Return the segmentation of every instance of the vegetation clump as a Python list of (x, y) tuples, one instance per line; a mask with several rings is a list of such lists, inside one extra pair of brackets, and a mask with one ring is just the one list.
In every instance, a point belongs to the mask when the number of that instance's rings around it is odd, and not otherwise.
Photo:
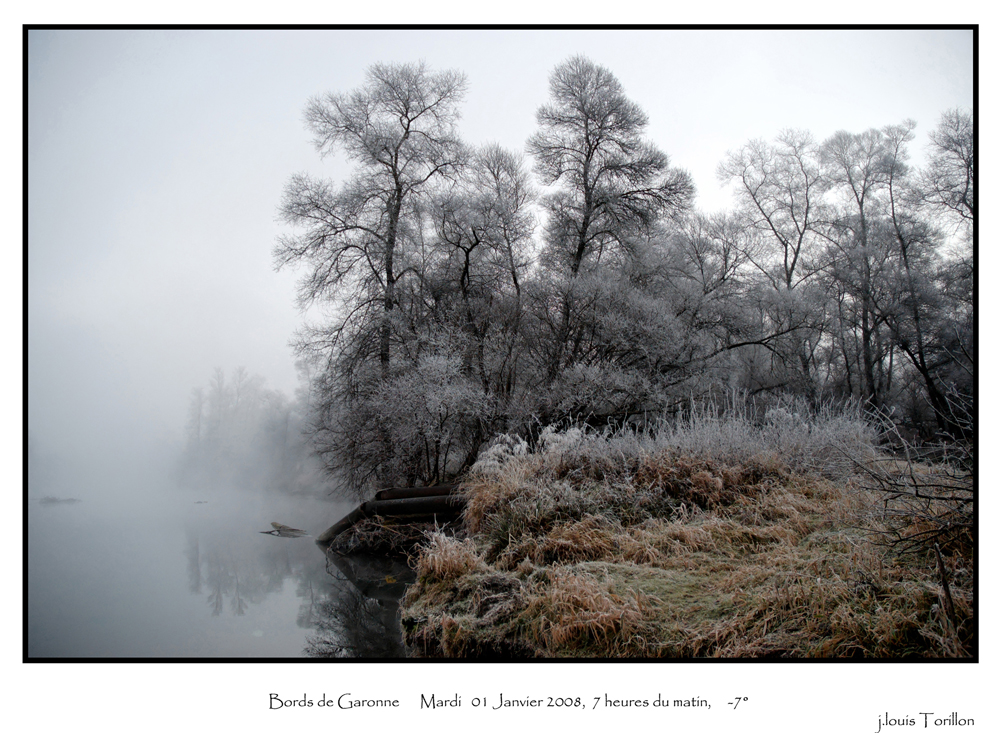
[(428, 517), (423, 521), (409, 517), (385, 517), (376, 515), (361, 520), (335, 538), (327, 547), (327, 551), (343, 555), (355, 553), (396, 555), (403, 556), (412, 554), (416, 546), (422, 544), (429, 534), (439, 529), (451, 529), (450, 525), (437, 523), (433, 517)]
[[(534, 450), (488, 450), (466, 480), (465, 540), (434, 534), (417, 559), (417, 579), (403, 599), (403, 629), (411, 655), (475, 658), (528, 657), (747, 657), (893, 658), (971, 656), (975, 647), (972, 586), (973, 558), (971, 542), (943, 542), (940, 563), (933, 550), (900, 553), (885, 532), (903, 533), (906, 502), (890, 502), (866, 476), (877, 457), (874, 434), (859, 420), (842, 419), (839, 427), (816, 417), (794, 434), (732, 416), (723, 421), (703, 416), (644, 437), (624, 432), (614, 436), (550, 431)], [(831, 460), (808, 471), (791, 467), (788, 456), (825, 455)], [(855, 448), (856, 468), (848, 469), (839, 459), (848, 444)], [(716, 441), (723, 424), (742, 441)], [(926, 464), (918, 469), (930, 477), (940, 468)], [(708, 451), (677, 450), (700, 442)], [(770, 451), (746, 451), (770, 442)]]

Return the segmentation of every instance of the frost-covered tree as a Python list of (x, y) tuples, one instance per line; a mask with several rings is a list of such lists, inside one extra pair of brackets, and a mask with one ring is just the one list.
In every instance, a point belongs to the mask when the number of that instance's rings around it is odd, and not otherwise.
[[(885, 224), (886, 198), (895, 165), (891, 151), (893, 143), (888, 130), (871, 129), (861, 133), (837, 132), (822, 145), (823, 172), (830, 183), (838, 210), (835, 218), (830, 255), (834, 275), (851, 297), (852, 322), (859, 332), (861, 393), (865, 402), (877, 410), (884, 405), (891, 386), (892, 368), (885, 362), (893, 357), (887, 339), (883, 314), (887, 307), (886, 299), (894, 294), (885, 288), (892, 265), (891, 246)], [(913, 123), (908, 121), (902, 126), (912, 129)]]
[(286, 188), (280, 212), (285, 222), (301, 229), (298, 233), (281, 237), (275, 251), (277, 265), (304, 264), (309, 269), (300, 287), (300, 301), (332, 300), (342, 307), (343, 315), (328, 332), (325, 339), (336, 342), (345, 332), (374, 330), (371, 344), (384, 372), (391, 362), (393, 312), (397, 305), (396, 291), (402, 279), (413, 274), (408, 257), (421, 227), (414, 211), (420, 197), (442, 177), (454, 175), (464, 160), (464, 150), (455, 128), (465, 87), (464, 76), (454, 71), (434, 72), (423, 65), (376, 64), (368, 70), (366, 84), (350, 93), (333, 93), (311, 100), (306, 110), (306, 121), (321, 155), (341, 151), (357, 166), (351, 178), (340, 187), (305, 175), (295, 175)]
[[(282, 219), (299, 231), (280, 238), (274, 253), (278, 266), (305, 265), (308, 271), (300, 286), (301, 303), (326, 302), (334, 307), (332, 320), (303, 334), (298, 347), (320, 366), (314, 403), (316, 429), (321, 436), (320, 447), (329, 457), (345, 446), (343, 418), (379, 389), (378, 381), (392, 379), (406, 335), (400, 308), (400, 294), (410, 279), (419, 279), (418, 255), (424, 227), (420, 212), (440, 180), (456, 176), (465, 162), (466, 152), (457, 134), (458, 107), (465, 90), (465, 76), (455, 71), (434, 72), (423, 64), (377, 64), (368, 69), (366, 83), (350, 93), (331, 93), (311, 100), (306, 110), (306, 123), (322, 156), (341, 151), (356, 166), (350, 178), (340, 186), (304, 175), (293, 176), (286, 189), (281, 207)], [(395, 448), (387, 431), (381, 431), (380, 450), (388, 463)]]
[(973, 117), (968, 110), (954, 109), (944, 113), (936, 129), (930, 134), (929, 165), (923, 173), (920, 192), (923, 204), (956, 217), (965, 225), (971, 226), (975, 216), (975, 142)]
[[(950, 153), (939, 146), (926, 171), (913, 171), (908, 161), (908, 146), (913, 138), (914, 123), (909, 121), (857, 134), (838, 132), (823, 145), (824, 171), (831, 184), (831, 203), (836, 207), (830, 222), (827, 270), (830, 293), (836, 293), (839, 328), (834, 337), (839, 343), (849, 390), (875, 409), (890, 410), (897, 404), (913, 405), (921, 392), (939, 434), (958, 436), (967, 432), (955, 419), (949, 394), (968, 379), (956, 379), (953, 366), (964, 372), (971, 360), (962, 335), (970, 329), (956, 323), (971, 322), (971, 311), (963, 307), (961, 297), (950, 303), (945, 282), (962, 282), (952, 276), (964, 270), (965, 257), (947, 252), (948, 232), (955, 228), (948, 218), (974, 214), (971, 168), (964, 172), (963, 153), (972, 161), (971, 130), (964, 127), (960, 115), (947, 115), (932, 139), (945, 141), (947, 129), (955, 133)], [(967, 152), (960, 141), (962, 129), (969, 138)], [(951, 190), (951, 204), (945, 204), (944, 190)], [(954, 165), (946, 167), (943, 156)]]
[[(303, 266), (300, 302), (324, 304), (326, 321), (304, 331), (298, 343), (309, 381), (308, 404), (313, 441), (329, 472), (351, 493), (363, 496), (379, 486), (449, 481), (472, 465), (483, 446), (500, 433), (529, 437), (552, 425), (573, 421), (604, 425), (689, 407), (693, 400), (737, 392), (855, 399), (878, 411), (909, 403), (947, 429), (953, 393), (969, 393), (973, 358), (970, 238), (963, 226), (975, 216), (973, 130), (965, 113), (947, 113), (933, 136), (928, 169), (911, 171), (906, 158), (911, 122), (858, 133), (838, 132), (820, 145), (805, 131), (785, 131), (769, 142), (751, 141), (726, 157), (718, 174), (736, 189), (735, 209), (710, 216), (690, 212), (694, 185), (646, 135), (647, 117), (610, 71), (581, 56), (557, 65), (526, 150), (535, 165), (532, 181), (519, 152), (463, 145), (455, 128), (466, 81), (458, 72), (434, 72), (422, 64), (375, 65), (358, 90), (312, 99), (305, 118), (321, 154), (343, 153), (355, 168), (343, 183), (295, 175), (286, 188), (280, 214), (292, 230), (275, 247), (277, 266)], [(219, 422), (240, 414), (254, 385), (241, 374), (218, 375), (202, 397), (193, 424), (202, 449), (224, 448)], [(266, 425), (277, 435), (286, 404), (276, 401)]]
[[(454, 179), (439, 187), (421, 209), (422, 223), (419, 258), (414, 264), (418, 274), (399, 289), (401, 341), (399, 357), (387, 377), (367, 386), (364, 395), (353, 403), (351, 414), (344, 414), (338, 440), (348, 447), (356, 485), (372, 483), (431, 483), (446, 480), (472, 464), (483, 442), (507, 428), (510, 416), (520, 411), (521, 292), (533, 222), (528, 208), (533, 196), (520, 157), (492, 145), (471, 152), (466, 164)], [(379, 449), (377, 437), (381, 433), (393, 446), (391, 454)]]
[(761, 292), (758, 300), (765, 308), (770, 330), (784, 334), (773, 343), (771, 354), (775, 371), (782, 374), (778, 383), (816, 398), (816, 355), (824, 330), (823, 310), (814, 308), (815, 294), (809, 291), (810, 281), (824, 264), (819, 257), (825, 243), (827, 211), (823, 198), (827, 187), (819, 160), (819, 148), (808, 132), (785, 130), (771, 143), (755, 139), (728, 155), (717, 171), (721, 181), (734, 184), (741, 220), (757, 234), (743, 253), (752, 267)]
[(591, 299), (589, 295), (578, 290), (580, 276), (633, 255), (663, 218), (686, 210), (695, 191), (688, 173), (671, 167), (667, 155), (643, 137), (648, 120), (641, 108), (627, 97), (619, 80), (607, 69), (579, 55), (557, 66), (550, 78), (550, 101), (537, 111), (538, 131), (528, 140), (528, 152), (535, 158), (535, 170), (542, 185), (556, 188), (543, 201), (546, 218), (545, 247), (541, 263), (548, 272), (558, 306), (550, 325), (552, 342), (547, 368), (550, 381), (579, 357), (581, 316)]

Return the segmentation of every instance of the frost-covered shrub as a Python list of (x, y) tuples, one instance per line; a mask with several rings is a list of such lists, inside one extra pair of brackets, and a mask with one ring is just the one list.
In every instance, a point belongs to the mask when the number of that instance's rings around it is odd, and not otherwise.
[(448, 480), (470, 464), (488, 435), (483, 427), (492, 419), (493, 404), (473, 378), (463, 374), (459, 358), (430, 354), (415, 364), (400, 368), (393, 374), (383, 378), (377, 371), (365, 376), (363, 386), (348, 404), (331, 411), (329, 426), (319, 437), (327, 441), (324, 453), (330, 468), (341, 470), (348, 492), (362, 498), (375, 489), (391, 486), (424, 485)]
[(842, 477), (852, 470), (853, 461), (867, 457), (875, 448), (878, 439), (877, 432), (857, 408), (834, 409), (827, 407), (812, 411), (807, 404), (792, 402), (768, 408), (761, 425), (753, 420), (749, 409), (737, 408), (722, 412), (708, 406), (694, 411), (684, 420), (663, 422), (654, 431), (653, 443), (657, 449), (667, 449), (681, 454), (729, 463), (742, 462), (759, 455), (774, 455), (795, 470), (816, 472), (831, 478)]
[[(753, 421), (749, 410), (734, 409), (724, 413), (709, 406), (695, 410), (683, 419), (665, 419), (645, 430), (592, 431), (576, 426), (565, 429), (548, 426), (542, 430), (532, 456), (538, 465), (565, 471), (584, 471), (592, 473), (614, 473), (647, 456), (665, 452), (694, 459), (728, 465), (742, 464), (760, 456), (774, 457), (795, 470), (818, 473), (834, 479), (849, 475), (857, 460), (863, 460), (875, 452), (878, 439), (877, 431), (866, 421), (860, 411), (849, 409), (839, 411), (828, 408), (812, 411), (806, 405), (793, 405), (769, 408), (762, 421)], [(528, 448), (521, 439), (505, 436), (480, 456), (476, 470), (499, 472), (510, 468), (512, 459), (529, 456)]]
[(520, 437), (507, 434), (503, 434), (494, 439), (493, 443), (480, 454), (471, 469), (473, 473), (484, 475), (498, 472), (510, 459), (526, 456), (528, 452), (528, 444)]
[(774, 429), (782, 430), (795, 429), (805, 426), (806, 423), (798, 412), (791, 412), (783, 406), (777, 406), (768, 409), (765, 415), (765, 424)]
[(539, 446), (542, 453), (551, 455), (559, 454), (578, 447), (584, 441), (584, 433), (579, 427), (573, 427), (560, 431), (554, 426), (550, 425), (544, 428), (539, 437)]

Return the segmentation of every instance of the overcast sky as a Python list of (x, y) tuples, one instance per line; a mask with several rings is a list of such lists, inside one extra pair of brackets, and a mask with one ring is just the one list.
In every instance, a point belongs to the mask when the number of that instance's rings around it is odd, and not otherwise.
[(434, 69), (459, 68), (469, 79), (460, 132), (472, 144), (495, 142), (519, 151), (535, 128), (534, 112), (547, 98), (548, 74), (557, 63), (579, 53), (609, 68), (650, 117), (648, 136), (696, 181), (698, 207), (711, 212), (730, 205), (714, 174), (724, 154), (754, 137), (771, 138), (784, 128), (805, 128), (821, 140), (839, 129), (855, 132), (912, 118), (918, 124), (911, 150), (917, 161), (943, 110), (972, 106), (972, 33), (957, 31), (607, 31), (33, 31), (28, 43), (28, 223), (29, 429), (33, 438), (51, 451), (87, 450), (141, 436), (170, 441), (181, 434), (191, 388), (205, 384), (214, 368), (243, 366), (290, 395), (296, 385), (294, 358), (288, 344), (305, 317), (293, 305), (297, 273), (273, 271), (271, 251), (281, 228), (274, 218), (283, 187), (293, 173), (305, 171), (342, 180), (346, 169), (343, 160), (319, 160), (301, 120), (305, 104), (312, 95), (356, 88), (370, 63), (425, 61)]

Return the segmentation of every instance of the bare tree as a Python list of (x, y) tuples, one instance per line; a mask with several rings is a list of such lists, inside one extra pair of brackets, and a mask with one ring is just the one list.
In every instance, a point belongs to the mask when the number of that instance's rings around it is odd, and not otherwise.
[[(892, 175), (891, 142), (883, 130), (871, 129), (862, 133), (837, 132), (823, 144), (821, 152), (825, 175), (840, 198), (842, 207), (833, 224), (837, 233), (831, 236), (832, 245), (831, 260), (837, 276), (855, 298), (857, 324), (860, 329), (861, 371), (864, 398), (874, 409), (880, 409), (887, 395), (886, 374), (891, 375), (891, 368), (886, 372), (881, 360), (889, 353), (883, 343), (884, 308), (876, 301), (889, 258), (886, 248), (884, 220), (886, 209), (884, 196)], [(913, 123), (907, 120), (902, 127), (912, 129)]]
[(543, 185), (560, 187), (543, 201), (547, 216), (545, 264), (561, 281), (560, 310), (548, 372), (552, 380), (561, 367), (573, 361), (573, 284), (585, 265), (596, 264), (609, 255), (628, 255), (642, 238), (662, 217), (686, 210), (695, 190), (688, 173), (670, 167), (667, 156), (641, 136), (648, 122), (645, 113), (625, 95), (621, 82), (608, 70), (579, 55), (557, 66), (550, 78), (551, 101), (537, 111), (539, 130), (528, 140), (528, 151), (536, 160), (535, 169)]
[(957, 217), (966, 225), (971, 225), (975, 215), (975, 141), (973, 118), (967, 110), (953, 109), (943, 114), (938, 126), (930, 135), (930, 162), (922, 178), (922, 199), (925, 204), (933, 208), (946, 211)]
[(723, 182), (737, 182), (737, 197), (745, 214), (755, 228), (765, 234), (774, 245), (749, 258), (775, 288), (792, 289), (814, 271), (814, 262), (809, 262), (810, 246), (814, 246), (822, 226), (824, 211), (822, 199), (826, 186), (819, 163), (819, 149), (808, 132), (786, 130), (780, 134), (773, 145), (757, 140), (751, 141), (734, 153), (730, 153), (719, 167), (718, 175)]
[(751, 141), (735, 152), (729, 154), (717, 172), (723, 182), (736, 182), (741, 215), (761, 237), (745, 254), (763, 280), (775, 293), (771, 316), (775, 329), (790, 333), (783, 346), (783, 358), (797, 362), (800, 382), (811, 399), (815, 399), (814, 361), (824, 325), (797, 288), (820, 270), (821, 262), (817, 256), (826, 226), (823, 198), (827, 185), (819, 162), (819, 148), (807, 132), (787, 130), (781, 133), (773, 145), (759, 140)]
[(465, 87), (464, 75), (451, 71), (436, 73), (421, 65), (374, 64), (368, 71), (366, 85), (350, 93), (330, 94), (311, 100), (304, 117), (323, 156), (342, 149), (357, 166), (353, 177), (337, 191), (330, 182), (296, 174), (287, 186), (280, 211), (285, 222), (305, 229), (299, 234), (281, 237), (274, 253), (278, 266), (304, 262), (310, 268), (299, 292), (303, 303), (332, 298), (351, 303), (340, 327), (346, 327), (353, 316), (372, 316), (372, 309), (379, 309), (377, 355), (384, 373), (391, 359), (391, 321), (398, 281), (406, 275), (405, 248), (419, 226), (412, 215), (413, 201), (439, 178), (452, 175), (462, 163), (465, 153), (454, 128)]

